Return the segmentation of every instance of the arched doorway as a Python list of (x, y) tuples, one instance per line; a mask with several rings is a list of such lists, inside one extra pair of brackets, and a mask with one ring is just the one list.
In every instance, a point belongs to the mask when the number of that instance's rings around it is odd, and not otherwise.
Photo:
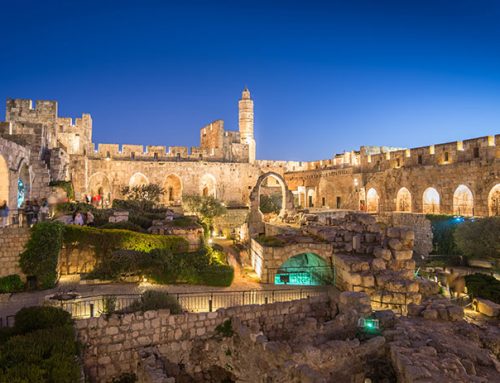
[(100, 172), (94, 174), (89, 178), (87, 191), (94, 202), (101, 205), (107, 205), (111, 202), (112, 198), (111, 189), (111, 184), (107, 176), (104, 173)]
[(216, 187), (216, 181), (215, 177), (211, 174), (208, 174), (208, 173), (203, 175), (200, 181), (200, 194), (203, 196), (211, 196), (215, 198), (217, 198)]
[(181, 179), (176, 175), (172, 174), (167, 176), (164, 185), (164, 201), (166, 205), (180, 205), (182, 198), (182, 184)]
[(278, 285), (282, 284), (291, 285), (320, 285), (333, 284), (333, 270), (326, 260), (314, 253), (302, 253), (294, 256), (290, 258), (279, 267), (275, 274), (274, 283)]
[(440, 198), (439, 194), (435, 188), (429, 187), (424, 191), (423, 196), (423, 213), (426, 214), (439, 214), (440, 210)]
[(147, 177), (143, 174), (139, 172), (133, 174), (130, 179), (129, 182), (129, 187), (132, 187), (144, 185), (149, 185), (149, 181)]
[(30, 188), (31, 184), (29, 167), (24, 163), (20, 166), (18, 178), (17, 197), (17, 208), (21, 207), (30, 197)]
[(367, 212), (371, 213), (375, 213), (379, 211), (379, 196), (377, 192), (374, 188), (370, 188), (367, 193), (366, 196), (366, 208)]
[(396, 211), (401, 212), (410, 212), (412, 211), (412, 207), (411, 194), (407, 188), (403, 187), (398, 191), (396, 201)]
[(494, 186), (489, 193), (488, 198), (488, 203), (489, 215), (492, 216), (500, 216), (500, 183)]
[(467, 186), (463, 185), (459, 185), (454, 193), (453, 200), (453, 214), (457, 215), (466, 216), (473, 216), (473, 195), (471, 191)]
[(9, 187), (10, 183), (9, 176), (9, 171), (6, 160), (5, 159), (1, 154), (0, 157), (0, 204), (3, 204), (3, 201), (6, 201), (8, 207), (10, 202), (9, 197)]
[(283, 186), (278, 178), (271, 175), (262, 180), (259, 190), (259, 209), (263, 216), (264, 221), (269, 222), (273, 218), (277, 216), (282, 212), (284, 205), (284, 197)]

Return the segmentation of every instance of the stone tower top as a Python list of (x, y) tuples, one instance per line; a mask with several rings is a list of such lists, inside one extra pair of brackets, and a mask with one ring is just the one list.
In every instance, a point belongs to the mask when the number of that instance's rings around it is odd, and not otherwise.
[(239, 120), (240, 142), (249, 146), (249, 162), (252, 163), (255, 161), (256, 152), (256, 148), (254, 136), (254, 108), (253, 101), (250, 97), (250, 92), (246, 86), (242, 92), (242, 97), (239, 101)]

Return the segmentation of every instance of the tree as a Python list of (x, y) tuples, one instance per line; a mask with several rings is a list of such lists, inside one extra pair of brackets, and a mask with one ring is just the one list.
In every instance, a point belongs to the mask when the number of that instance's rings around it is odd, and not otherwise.
[(218, 200), (215, 197), (211, 196), (185, 195), (183, 198), (183, 204), (186, 210), (191, 213), (196, 214), (204, 223), (210, 227), (213, 223), (213, 218), (223, 215), (226, 211), (225, 206)]
[(272, 213), (279, 214), (281, 210), (282, 206), (282, 197), (281, 193), (273, 193), (275, 194), (268, 195), (262, 194), (260, 197), (260, 210), (263, 214)]
[(488, 217), (464, 222), (456, 228), (454, 236), (457, 246), (465, 256), (472, 257), (480, 257), (492, 259), (500, 259), (500, 217)]
[(121, 192), (127, 200), (134, 201), (136, 202), (138, 207), (142, 210), (147, 210), (152, 208), (160, 202), (161, 197), (164, 193), (164, 189), (157, 184), (149, 184), (147, 185), (125, 186), (121, 188)]

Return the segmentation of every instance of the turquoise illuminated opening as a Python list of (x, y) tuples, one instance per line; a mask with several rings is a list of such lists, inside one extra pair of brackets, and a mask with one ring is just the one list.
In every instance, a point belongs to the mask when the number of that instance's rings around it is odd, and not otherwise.
[(17, 203), (17, 207), (20, 208), (25, 200), (26, 190), (23, 180), (19, 178), (18, 181), (18, 186)]
[(334, 275), (333, 270), (323, 258), (313, 253), (303, 253), (289, 258), (281, 267), (277, 269), (275, 274), (274, 283), (278, 285), (320, 285), (333, 284)]

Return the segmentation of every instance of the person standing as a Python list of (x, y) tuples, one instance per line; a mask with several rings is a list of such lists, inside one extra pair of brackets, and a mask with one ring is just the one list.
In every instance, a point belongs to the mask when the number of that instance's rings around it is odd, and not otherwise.
[(0, 223), (1, 227), (8, 227), (9, 209), (7, 205), (7, 201), (4, 200), (2, 204), (1, 206), (0, 204)]
[(44, 199), (40, 208), (40, 221), (44, 221), (47, 220), (49, 213), (49, 208), (47, 200)]
[(95, 218), (92, 212), (89, 210), (86, 215), (87, 218), (86, 223), (89, 226), (94, 226), (94, 220)]
[(37, 200), (35, 199), (32, 205), (33, 211), (33, 223), (35, 223), (39, 222), (40, 217), (39, 216), (40, 210), (40, 206)]

